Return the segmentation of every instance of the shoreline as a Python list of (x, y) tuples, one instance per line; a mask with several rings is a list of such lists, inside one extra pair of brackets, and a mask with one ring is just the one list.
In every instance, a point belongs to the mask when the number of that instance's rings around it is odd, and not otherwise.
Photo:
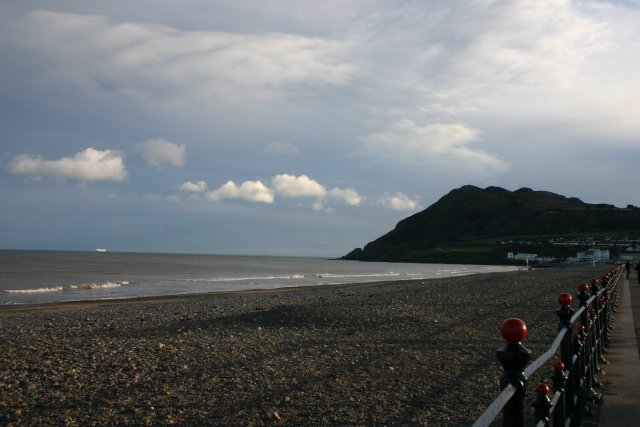
[[(0, 310), (0, 341), (5, 349), (0, 355), (0, 424), (25, 425), (97, 424), (264, 425), (360, 425), (364, 424), (421, 425), (470, 425), (497, 395), (500, 371), (494, 351), (504, 344), (499, 335), (499, 324), (507, 317), (519, 317), (527, 323), (530, 337), (523, 343), (537, 356), (548, 348), (557, 330), (556, 299), (559, 292), (575, 292), (579, 283), (602, 275), (609, 266), (489, 273), (424, 280), (392, 281), (201, 294), (18, 307)], [(551, 367), (529, 381), (531, 389), (551, 372)]]
[[(259, 288), (243, 290), (232, 290), (203, 292), (188, 294), (180, 294), (115, 298), (92, 299), (39, 303), (27, 304), (17, 304), (0, 306), (0, 317), (5, 312), (9, 313), (27, 311), (57, 311), (65, 309), (83, 308), (114, 304), (129, 304), (142, 303), (155, 304), (177, 302), (184, 300), (215, 297), (247, 296), (269, 294), (275, 294), (320, 289), (333, 289), (347, 287), (382, 286), (397, 283), (420, 282), (439, 280), (441, 278), (431, 278), (429, 279), (413, 279), (386, 281), (339, 284), (292, 286), (273, 288)], [(492, 274), (490, 273), (472, 273), (467, 276), (477, 274)]]
[(37, 303), (29, 303), (9, 304), (0, 306), (0, 317), (5, 313), (28, 311), (57, 311), (79, 307), (91, 307), (114, 304), (147, 303), (151, 304), (210, 297), (246, 296), (279, 293), (311, 291), (321, 289), (334, 289), (354, 287), (381, 286), (405, 283), (422, 283), (468, 276), (492, 274), (505, 274), (520, 270), (498, 272), (476, 272), (457, 276), (415, 279), (386, 280), (371, 282), (362, 282), (327, 284), (287, 286), (272, 288), (256, 288), (241, 290), (227, 290), (202, 292), (187, 294), (175, 294), (167, 295), (88, 299)]

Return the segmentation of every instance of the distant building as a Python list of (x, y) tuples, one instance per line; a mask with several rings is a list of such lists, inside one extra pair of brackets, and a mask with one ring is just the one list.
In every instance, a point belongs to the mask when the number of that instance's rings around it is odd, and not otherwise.
[(507, 257), (510, 260), (527, 260), (531, 262), (535, 261), (537, 257), (537, 254), (523, 253), (518, 253), (514, 254), (513, 252), (508, 252)]
[(609, 261), (610, 259), (610, 251), (608, 250), (592, 249), (593, 258), (596, 262)]
[(588, 249), (590, 250), (578, 252), (575, 257), (571, 257), (567, 258), (567, 262), (572, 263), (578, 263), (601, 262), (605, 262), (610, 260), (610, 254), (609, 250), (593, 249)]

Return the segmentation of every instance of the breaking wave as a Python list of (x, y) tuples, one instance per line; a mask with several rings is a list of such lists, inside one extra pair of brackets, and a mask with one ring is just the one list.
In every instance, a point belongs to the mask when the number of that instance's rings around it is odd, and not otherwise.
[(207, 278), (188, 279), (184, 279), (184, 281), (193, 282), (209, 282), (213, 283), (222, 282), (254, 281), (279, 280), (292, 280), (303, 279), (306, 277), (301, 274), (291, 274), (293, 275), (273, 276), (261, 276), (239, 277), (229, 277)]
[(320, 278), (362, 278), (385, 277), (397, 277), (405, 275), (410, 275), (408, 274), (393, 272), (387, 272), (385, 273), (359, 274), (342, 274), (322, 273), (318, 273), (314, 274), (315, 277)]
[(131, 283), (127, 281), (116, 281), (114, 282), (109, 281), (102, 283), (89, 283), (77, 285), (73, 284), (61, 286), (46, 287), (27, 289), (16, 289), (0, 290), (0, 293), (13, 294), (34, 294), (69, 291), (80, 290), (92, 290), (116, 288), (126, 285), (130, 285)]
[(366, 273), (350, 274), (322, 273), (316, 273), (308, 275), (300, 274), (265, 276), (222, 277), (187, 279), (183, 279), (184, 281), (191, 282), (205, 282), (209, 283), (232, 282), (251, 282), (253, 283), (262, 281), (285, 280), (301, 280), (307, 278), (320, 278), (343, 279), (372, 278), (381, 277), (379, 278), (406, 276), (415, 276), (420, 274), (392, 272), (386, 272), (384, 273), (378, 273), (364, 274)]

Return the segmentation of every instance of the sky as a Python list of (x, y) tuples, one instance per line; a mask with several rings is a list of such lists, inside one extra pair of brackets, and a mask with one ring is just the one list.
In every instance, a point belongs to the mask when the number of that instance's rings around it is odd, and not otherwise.
[(0, 249), (95, 250), (263, 255), (340, 256), (388, 232), (400, 220), (428, 207), (453, 189), (466, 184), (550, 191), (592, 203), (640, 204), (640, 0), (351, 0), (347, 1), (267, 0), (57, 0), (21, 0), (0, 2)]

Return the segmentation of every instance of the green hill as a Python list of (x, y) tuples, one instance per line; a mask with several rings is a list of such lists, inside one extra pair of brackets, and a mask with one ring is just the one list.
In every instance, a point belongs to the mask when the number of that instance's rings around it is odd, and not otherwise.
[(513, 192), (499, 187), (489, 187), (484, 189), (468, 185), (452, 191), (426, 209), (400, 221), (393, 230), (366, 245), (363, 249), (357, 248), (342, 258), (346, 259), (378, 261), (435, 262), (460, 263), (505, 263), (507, 251), (547, 250), (549, 256), (569, 256), (581, 245), (550, 245), (549, 242), (564, 239), (594, 237), (587, 243), (584, 239), (584, 247), (592, 247), (596, 239), (601, 246), (607, 238), (640, 235), (640, 209), (635, 207), (620, 208), (607, 204), (587, 204), (576, 198), (570, 198), (549, 192), (522, 188)]

